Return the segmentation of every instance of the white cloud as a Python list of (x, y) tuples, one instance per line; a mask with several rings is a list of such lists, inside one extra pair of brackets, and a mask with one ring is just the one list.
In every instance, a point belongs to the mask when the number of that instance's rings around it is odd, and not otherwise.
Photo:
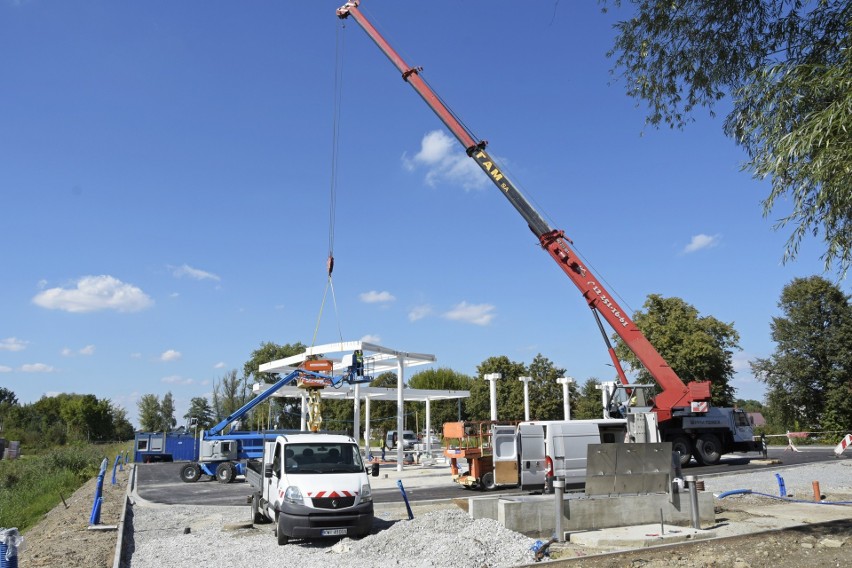
[(20, 340), (14, 337), (11, 337), (0, 340), (0, 351), (11, 351), (15, 352), (24, 350), (27, 346), (28, 342)]
[(749, 353), (743, 352), (737, 352), (732, 355), (732, 364), (734, 372), (738, 374), (741, 373), (751, 375), (751, 362), (755, 357)]
[(404, 154), (402, 158), (404, 167), (410, 171), (414, 171), (421, 167), (426, 168), (425, 180), (428, 185), (433, 186), (443, 183), (460, 185), (467, 190), (480, 188), (487, 185), (487, 177), (478, 166), (475, 161), (469, 158), (457, 142), (443, 131), (435, 130), (426, 134), (421, 141), (421, 149), (413, 158), (409, 158)]
[(488, 304), (469, 304), (463, 301), (455, 306), (449, 311), (443, 314), (443, 317), (447, 319), (484, 326), (489, 324), (495, 316), (494, 312), (495, 306)]
[(395, 301), (396, 299), (393, 295), (386, 291), (379, 292), (374, 290), (369, 292), (361, 293), (359, 297), (361, 301), (367, 303), (387, 303)]
[(223, 362), (218, 362), (212, 367), (215, 369), (221, 369), (226, 367), (226, 364)]
[(199, 269), (190, 266), (184, 263), (181, 267), (172, 267), (172, 273), (174, 277), (179, 278), (188, 277), (197, 280), (208, 280), (220, 281), (221, 279), (218, 275)]
[(380, 344), (381, 340), (381, 336), (368, 334), (361, 337), (360, 341), (369, 343)]
[(693, 236), (690, 242), (683, 250), (683, 254), (689, 254), (697, 251), (714, 247), (719, 243), (721, 236), (719, 235), (711, 235), (700, 234)]
[(7, 373), (12, 372), (12, 368), (7, 366), (0, 365), (0, 373)]
[(122, 282), (114, 277), (106, 275), (86, 276), (77, 281), (76, 286), (71, 288), (51, 288), (37, 294), (32, 300), (35, 304), (48, 309), (56, 309), (74, 313), (83, 313), (109, 309), (121, 312), (134, 312), (143, 310), (154, 304), (153, 300), (137, 287)]
[(73, 356), (76, 354), (87, 356), (93, 355), (95, 351), (95, 345), (88, 345), (83, 348), (79, 350), (75, 353), (72, 349), (66, 347), (61, 350), (61, 355), (67, 357)]
[(164, 352), (160, 355), (160, 360), (165, 362), (178, 360), (182, 357), (181, 353), (175, 350), (170, 349)]
[(184, 378), (178, 375), (174, 375), (170, 376), (162, 377), (161, 382), (169, 384), (188, 385), (193, 384), (194, 380), (190, 378)]
[(142, 358), (142, 354), (138, 352), (135, 352), (130, 354), (130, 358), (135, 359), (140, 359)]
[(50, 373), (55, 371), (55, 368), (49, 365), (41, 363), (37, 363), (33, 364), (25, 364), (21, 366), (21, 371), (28, 373)]
[(409, 311), (408, 316), (409, 321), (417, 321), (433, 314), (433, 308), (429, 305), (419, 305), (421, 306), (416, 306)]

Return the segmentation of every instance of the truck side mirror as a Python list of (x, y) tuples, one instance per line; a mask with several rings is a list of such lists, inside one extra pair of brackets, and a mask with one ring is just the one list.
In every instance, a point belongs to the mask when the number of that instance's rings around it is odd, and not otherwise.
[(370, 472), (373, 477), (378, 477), (379, 475), (379, 463), (373, 463), (371, 467), (371, 472)]
[(270, 463), (268, 463), (264, 465), (264, 477), (267, 478), (271, 478), (273, 475), (273, 465)]

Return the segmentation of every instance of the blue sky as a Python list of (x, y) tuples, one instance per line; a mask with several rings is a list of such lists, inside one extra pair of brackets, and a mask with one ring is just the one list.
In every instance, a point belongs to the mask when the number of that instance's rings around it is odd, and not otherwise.
[[(343, 45), (342, 87), (336, 167), (335, 288), (337, 308), (326, 302), (315, 343), (365, 339), (399, 350), (436, 354), (439, 366), (474, 375), (480, 362), (498, 354), (528, 364), (540, 352), (577, 379), (614, 379), (603, 342), (581, 296), (534, 239), (524, 223), (353, 20), (342, 26), (334, 14), (341, 0), (227, 2), (194, 0), (145, 2), (0, 0), (0, 50), (2, 57), (0, 176), (5, 241), (0, 286), (0, 382), (26, 403), (59, 392), (92, 393), (121, 405), (135, 422), (139, 396), (172, 392), (181, 416), (192, 397), (209, 395), (214, 381), (243, 364), (264, 341), (312, 343), (325, 287), (333, 155), (336, 45)], [(762, 399), (763, 387), (750, 376), (748, 361), (772, 353), (769, 327), (782, 287), (794, 278), (822, 273), (820, 242), (805, 242), (796, 263), (780, 264), (787, 233), (772, 232), (773, 219), (763, 219), (760, 204), (769, 187), (739, 170), (746, 155), (722, 134), (722, 120), (702, 114), (684, 132), (643, 129), (644, 113), (609, 73), (613, 14), (602, 15), (594, 2), (430, 1), (366, 0), (362, 8), (410, 65), (424, 66), (424, 77), (473, 131), (552, 226), (563, 230), (625, 308), (637, 310), (650, 293), (681, 297), (704, 314), (732, 324), (742, 337), (734, 384), (742, 398)]]

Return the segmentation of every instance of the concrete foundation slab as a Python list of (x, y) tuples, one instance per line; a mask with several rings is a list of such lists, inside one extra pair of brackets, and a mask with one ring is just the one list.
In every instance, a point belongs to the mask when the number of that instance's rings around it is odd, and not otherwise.
[(568, 534), (566, 540), (574, 544), (604, 549), (637, 548), (671, 544), (693, 540), (709, 539), (716, 536), (716, 532), (670, 525), (662, 525), (658, 524), (652, 524), (624, 527), (618, 527), (591, 531), (573, 532)]

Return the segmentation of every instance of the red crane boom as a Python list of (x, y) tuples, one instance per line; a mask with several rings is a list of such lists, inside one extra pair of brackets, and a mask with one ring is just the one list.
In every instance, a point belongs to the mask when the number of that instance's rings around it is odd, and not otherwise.
[[(422, 68), (409, 66), (359, 10), (360, 0), (351, 0), (336, 11), (339, 18), (351, 16), (355, 20), (401, 73), (403, 79), (412, 86), (463, 146), (468, 154), (488, 176), (524, 219), (542, 246), (577, 287), (592, 310), (603, 317), (652, 375), (663, 391), (655, 397), (654, 406), (660, 421), (669, 420), (673, 409), (688, 407), (692, 401), (710, 401), (710, 383), (706, 381), (684, 384), (599, 280), (581, 261), (562, 231), (552, 229), (510, 180), (486, 150), (487, 142), (475, 140), (467, 130), (419, 75)], [(608, 351), (623, 384), (628, 382), (610, 344)]]

